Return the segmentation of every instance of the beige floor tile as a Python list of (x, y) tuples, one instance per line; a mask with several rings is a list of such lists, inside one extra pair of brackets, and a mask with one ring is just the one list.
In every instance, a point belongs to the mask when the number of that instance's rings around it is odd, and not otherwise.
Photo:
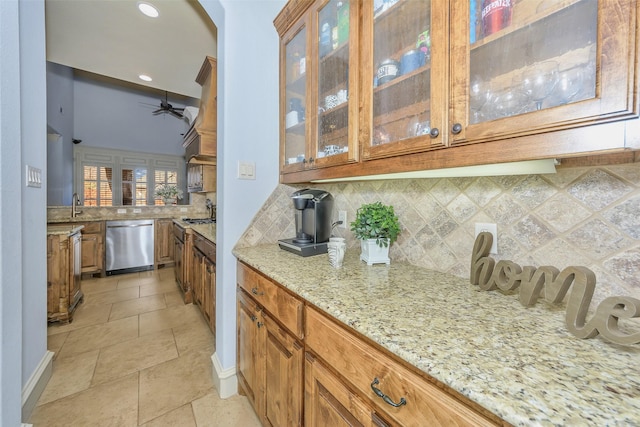
[(174, 286), (176, 286), (175, 290), (170, 292), (165, 292), (164, 294), (167, 307), (174, 306), (178, 306), (185, 305), (183, 297), (181, 291), (177, 289), (177, 284)]
[(175, 280), (175, 274), (174, 267), (165, 267), (167, 268), (163, 268), (156, 270), (157, 277), (159, 277), (161, 281), (171, 280)]
[(143, 297), (151, 295), (161, 294), (173, 291), (177, 288), (177, 284), (173, 281), (161, 281), (157, 282), (143, 285), (140, 286), (140, 297)]
[(102, 292), (115, 290), (117, 287), (118, 280), (116, 276), (112, 276), (107, 278), (102, 278), (86, 279), (81, 281), (81, 289), (85, 295), (89, 295)]
[[(48, 326), (47, 331), (48, 335), (52, 335), (77, 330), (88, 326), (100, 324), (107, 322), (111, 309), (111, 304), (100, 306), (88, 306), (83, 303), (78, 306), (74, 313), (73, 320), (71, 323), (53, 323)], [(88, 298), (86, 295), (84, 299)]]
[(120, 427), (137, 426), (138, 386), (138, 374), (133, 374), (124, 378), (89, 389), (84, 392), (75, 394), (41, 406), (37, 406), (29, 421), (36, 427), (58, 427), (81, 426)]
[(95, 367), (95, 372), (91, 384), (94, 385), (111, 381), (129, 374), (167, 361), (179, 357), (172, 331), (168, 329), (162, 331), (119, 343), (102, 349)]
[(54, 352), (54, 361), (57, 357), (57, 354), (61, 348), (69, 334), (69, 332), (65, 332), (63, 333), (48, 335), (47, 340), (47, 350)]
[(142, 425), (144, 427), (165, 427), (169, 426), (174, 427), (197, 427), (191, 404), (186, 404), (164, 415), (154, 419)]
[(147, 312), (166, 308), (166, 303), (163, 295), (152, 295), (150, 296), (137, 298), (125, 301), (118, 302), (113, 304), (109, 319), (110, 321)]
[(60, 351), (59, 357), (64, 357), (106, 347), (138, 337), (138, 319), (136, 316), (117, 320), (103, 324), (90, 326), (80, 329), (72, 331), (67, 338)]
[(52, 375), (43, 392), (38, 401), (38, 405), (45, 404), (79, 392), (89, 388), (96, 364), (98, 358), (99, 350), (91, 351), (64, 358), (59, 358), (54, 361)]
[(118, 289), (87, 295), (85, 297), (85, 305), (90, 306), (110, 304), (123, 301), (135, 299), (139, 297), (139, 287), (129, 287), (131, 288)]
[(168, 307), (167, 309), (145, 313), (139, 315), (140, 323), (140, 336), (162, 330), (193, 323), (202, 317), (198, 307), (192, 304)]
[(139, 423), (142, 424), (194, 400), (214, 391), (212, 379), (212, 370), (209, 353), (205, 351), (198, 351), (188, 353), (180, 357), (150, 368), (140, 371), (139, 414)]
[(201, 315), (200, 318), (195, 322), (174, 327), (173, 332), (178, 351), (181, 355), (189, 351), (197, 350), (201, 349), (209, 352), (209, 354), (213, 354), (215, 347), (214, 337), (204, 319)]
[(198, 427), (216, 427), (224, 425), (226, 427), (260, 427), (261, 425), (257, 416), (246, 397), (237, 395), (223, 400), (219, 398), (217, 392), (214, 392), (192, 402), (193, 411), (195, 415), (196, 423)]
[(117, 289), (123, 289), (131, 287), (135, 287), (140, 286), (144, 284), (149, 284), (157, 282), (159, 280), (155, 277), (141, 277), (136, 273), (130, 275), (122, 275), (118, 281)]

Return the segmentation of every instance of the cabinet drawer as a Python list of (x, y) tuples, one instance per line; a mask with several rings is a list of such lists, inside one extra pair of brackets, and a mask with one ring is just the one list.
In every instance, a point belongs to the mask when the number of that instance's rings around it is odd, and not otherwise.
[(215, 263), (216, 259), (216, 245), (196, 232), (194, 234), (194, 238), (193, 242), (194, 246), (198, 248), (208, 259)]
[(98, 221), (94, 222), (90, 222), (84, 223), (83, 222), (84, 228), (81, 230), (82, 234), (98, 234), (103, 232), (104, 230), (104, 222), (102, 221)]
[[(306, 307), (306, 341), (308, 348), (322, 358), (358, 390), (361, 395), (367, 397), (392, 420), (402, 425), (457, 426), (483, 426), (496, 425), (435, 385), (428, 382), (395, 360), (373, 346), (363, 341), (316, 310)], [(397, 408), (386, 402), (373, 391), (372, 384), (396, 404), (403, 399), (407, 402)], [(373, 384), (376, 378), (378, 384)]]
[(178, 238), (181, 242), (184, 242), (185, 238), (185, 229), (182, 227), (174, 223), (173, 226), (173, 232), (174, 236)]
[(252, 298), (275, 318), (292, 333), (297, 337), (301, 339), (304, 335), (303, 324), (303, 302), (290, 294), (279, 285), (271, 281), (246, 265), (238, 262), (237, 273), (237, 277), (238, 285), (248, 293)]

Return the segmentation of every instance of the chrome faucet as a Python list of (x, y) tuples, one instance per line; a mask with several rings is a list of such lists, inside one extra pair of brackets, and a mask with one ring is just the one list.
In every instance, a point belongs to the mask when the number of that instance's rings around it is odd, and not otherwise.
[(78, 215), (82, 214), (82, 211), (77, 209), (77, 206), (81, 205), (80, 204), (80, 202), (79, 197), (77, 193), (74, 193), (72, 197), (71, 217), (74, 218)]

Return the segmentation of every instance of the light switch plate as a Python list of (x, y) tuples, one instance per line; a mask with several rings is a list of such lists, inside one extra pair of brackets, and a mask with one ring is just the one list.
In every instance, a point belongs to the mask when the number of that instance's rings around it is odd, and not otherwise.
[(256, 180), (255, 173), (255, 162), (248, 162), (238, 161), (238, 165), (237, 178), (245, 180)]
[(137, 208), (134, 208), (133, 211), (133, 213), (141, 213), (141, 209)]
[(118, 210), (117, 208), (117, 213), (120, 214), (126, 214), (126, 209), (123, 209), (119, 208)]
[(42, 184), (42, 173), (41, 169), (32, 166), (26, 165), (26, 183), (27, 187), (41, 188)]

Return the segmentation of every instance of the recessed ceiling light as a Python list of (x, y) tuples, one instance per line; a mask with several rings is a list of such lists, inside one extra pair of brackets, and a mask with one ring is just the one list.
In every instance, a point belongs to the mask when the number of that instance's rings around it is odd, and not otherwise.
[(149, 76), (144, 74), (140, 74), (138, 77), (142, 80), (148, 82), (152, 81), (152, 78)]
[(157, 8), (150, 4), (145, 2), (138, 2), (137, 5), (139, 10), (145, 15), (154, 18), (158, 17), (159, 15)]

